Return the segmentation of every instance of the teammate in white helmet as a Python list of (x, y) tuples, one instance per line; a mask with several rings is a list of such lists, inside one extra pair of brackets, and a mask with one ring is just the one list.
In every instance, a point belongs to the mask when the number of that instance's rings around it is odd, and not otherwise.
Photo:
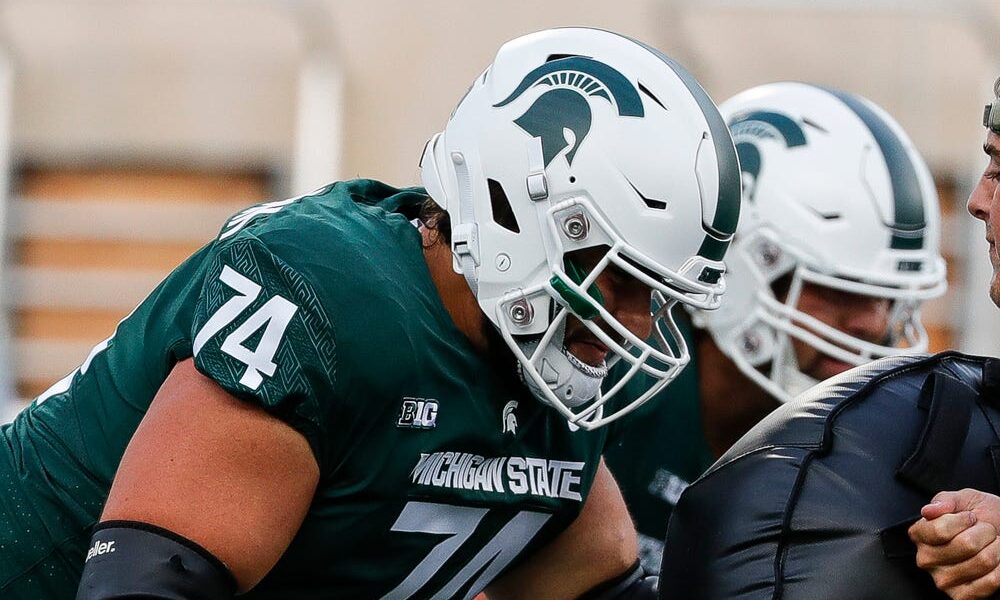
[(682, 491), (752, 426), (779, 405), (819, 381), (873, 359), (895, 353), (926, 351), (927, 335), (920, 321), (920, 303), (945, 292), (945, 265), (939, 253), (940, 218), (937, 194), (927, 167), (900, 126), (878, 106), (859, 96), (810, 84), (789, 82), (764, 85), (742, 92), (720, 106), (736, 142), (743, 178), (743, 204), (738, 230), (727, 258), (727, 298), (718, 311), (691, 311), (690, 323), (682, 324), (692, 349), (692, 364), (663, 395), (668, 398), (625, 420), (605, 457), (637, 522), (644, 565), (651, 570), (658, 569), (669, 514)]

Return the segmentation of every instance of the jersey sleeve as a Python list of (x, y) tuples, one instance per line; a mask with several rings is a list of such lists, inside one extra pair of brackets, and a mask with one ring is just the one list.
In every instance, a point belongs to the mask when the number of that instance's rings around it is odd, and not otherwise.
[(194, 315), (192, 336), (195, 367), (235, 397), (260, 407), (304, 434), (322, 468), (327, 452), (326, 427), (332, 403), (336, 403), (336, 347), (333, 327), (313, 283), (289, 262), (273, 253), (257, 238), (248, 235), (221, 242), (207, 271)]

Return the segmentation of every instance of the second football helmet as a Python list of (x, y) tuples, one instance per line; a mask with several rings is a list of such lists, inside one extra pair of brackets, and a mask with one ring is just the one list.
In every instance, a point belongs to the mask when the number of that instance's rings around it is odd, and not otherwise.
[[(714, 104), (687, 71), (659, 52), (633, 40), (602, 30), (567, 28), (540, 32), (505, 43), (490, 66), (472, 85), (442, 132), (428, 142), (421, 162), (423, 181), (432, 199), (448, 211), (451, 221), (455, 272), (463, 273), (485, 314), (498, 329), (519, 362), (523, 378), (533, 394), (582, 428), (596, 428), (637, 407), (674, 378), (690, 357), (669, 311), (678, 303), (713, 309), (724, 289), (722, 258), (738, 220), (740, 188), (738, 164), (732, 140)], [(653, 289), (655, 344), (634, 335), (604, 308), (593, 282), (612, 264)], [(601, 366), (586, 365), (564, 347), (566, 319), (572, 313), (609, 349), (609, 361)], [(644, 394), (612, 412), (607, 402), (639, 371), (656, 381)], [(567, 257), (576, 250), (603, 248), (599, 262), (590, 272), (581, 272)], [(603, 394), (600, 386), (612, 361), (627, 360), (629, 374)]]
[[(859, 96), (804, 83), (784, 82), (760, 86), (739, 94), (720, 106), (734, 137), (742, 168), (744, 201), (739, 228), (727, 259), (729, 284), (726, 304), (718, 311), (698, 315), (720, 347), (742, 371), (782, 402), (816, 382), (799, 370), (790, 339), (802, 340), (830, 357), (855, 365), (902, 351), (925, 351), (928, 337), (919, 319), (920, 302), (942, 294), (946, 288), (945, 265), (939, 253), (940, 218), (937, 194), (928, 168), (901, 127), (882, 108)], [(861, 339), (824, 323), (796, 308), (800, 293), (805, 282), (893, 301), (887, 339), (877, 342)], [(776, 296), (774, 284), (788, 276), (785, 297)]]

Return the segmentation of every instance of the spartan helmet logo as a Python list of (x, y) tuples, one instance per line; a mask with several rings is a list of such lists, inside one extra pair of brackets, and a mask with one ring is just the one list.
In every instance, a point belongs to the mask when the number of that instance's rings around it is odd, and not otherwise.
[(587, 97), (602, 97), (616, 107), (619, 116), (643, 117), (644, 113), (641, 99), (638, 92), (625, 76), (607, 64), (586, 57), (572, 56), (550, 61), (528, 73), (515, 90), (495, 107), (504, 107), (530, 88), (545, 85), (552, 89), (542, 94), (514, 123), (530, 135), (540, 139), (545, 167), (567, 147), (566, 160), (571, 165), (578, 149), (591, 129), (592, 113)]
[(740, 161), (745, 198), (753, 202), (756, 191), (756, 182), (762, 167), (762, 157), (756, 142), (761, 139), (781, 139), (788, 148), (805, 146), (807, 142), (804, 131), (794, 119), (784, 114), (768, 111), (754, 111), (738, 115), (730, 120), (729, 125)]
[(518, 405), (518, 401), (510, 401), (505, 406), (502, 412), (502, 433), (510, 433), (516, 436), (517, 422), (515, 411)]

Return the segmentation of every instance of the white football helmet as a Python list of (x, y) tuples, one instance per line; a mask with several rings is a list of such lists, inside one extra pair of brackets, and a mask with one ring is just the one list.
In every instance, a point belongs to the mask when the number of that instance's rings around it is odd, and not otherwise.
[[(563, 414), (574, 425), (592, 430), (638, 407), (676, 376), (690, 357), (669, 311), (678, 303), (709, 309), (717, 306), (724, 287), (722, 258), (739, 218), (739, 166), (732, 140), (715, 105), (687, 72), (660, 52), (633, 40), (602, 30), (569, 28), (539, 32), (506, 43), (490, 67), (476, 79), (443, 131), (428, 142), (421, 162), (423, 182), (430, 196), (450, 214), (455, 271), (464, 274), (481, 307), (516, 356), (524, 379), (534, 395)], [(653, 289), (655, 343), (639, 338), (614, 319), (591, 288), (599, 274), (613, 263)], [(611, 351), (602, 367), (588, 366), (564, 349), (565, 318), (572, 313)], [(647, 392), (612, 411), (607, 402), (638, 372), (645, 372), (654, 383)], [(564, 259), (568, 252), (604, 246), (603, 257), (592, 271), (584, 274)], [(609, 365), (620, 359), (630, 364), (626, 377), (602, 393), (601, 386)]]
[[(718, 312), (696, 314), (696, 323), (705, 325), (719, 347), (742, 371), (783, 403), (816, 382), (798, 369), (790, 338), (802, 340), (830, 357), (855, 365), (904, 351), (919, 352), (927, 349), (927, 334), (918, 318), (921, 301), (941, 295), (946, 289), (945, 264), (939, 253), (940, 215), (935, 187), (926, 165), (901, 127), (882, 109), (862, 97), (809, 84), (784, 82), (759, 86), (739, 94), (719, 106), (733, 134), (742, 167), (744, 200), (739, 228), (727, 258), (727, 302)], [(888, 339), (881, 343), (871, 343), (818, 321), (795, 307), (804, 282), (894, 301)], [(792, 276), (785, 300), (777, 299), (772, 285), (784, 276)]]

